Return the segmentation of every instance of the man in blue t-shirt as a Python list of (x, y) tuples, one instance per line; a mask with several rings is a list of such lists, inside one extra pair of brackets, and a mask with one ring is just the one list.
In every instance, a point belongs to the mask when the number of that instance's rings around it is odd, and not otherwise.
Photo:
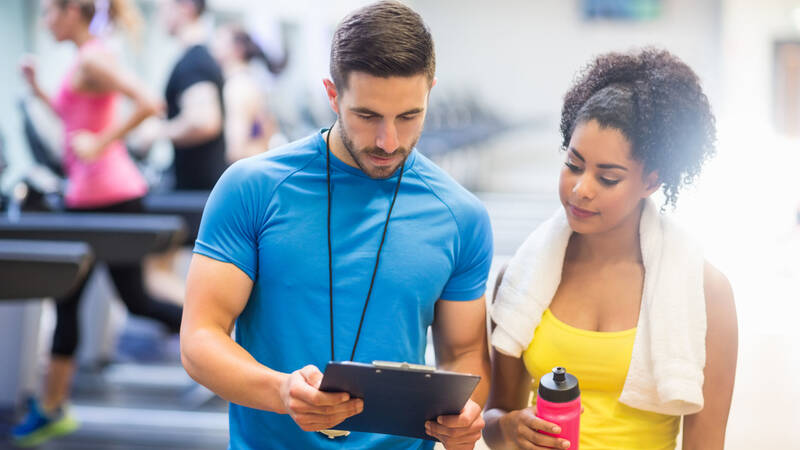
[(357, 10), (341, 22), (334, 35), (330, 62), (331, 79), (323, 82), (337, 121), (332, 127), (276, 150), (237, 162), (226, 171), (210, 195), (203, 217), (188, 278), (181, 341), (182, 361), (192, 377), (230, 402), (230, 448), (235, 449), (278, 448), (433, 448), (433, 442), (396, 436), (355, 432), (336, 439), (322, 433), (363, 410), (363, 401), (347, 394), (320, 392), (321, 368), (330, 360), (386, 360), (423, 364), (429, 325), (432, 329), (438, 367), (482, 376), (481, 381), (461, 413), (426, 423), (426, 431), (449, 449), (473, 448), (484, 426), (480, 411), (488, 393), (489, 367), (486, 333), (484, 291), (493, 252), (489, 217), (480, 202), (414, 148), (422, 129), (434, 73), (435, 62), (432, 37), (419, 15), (399, 2), (383, 1)]

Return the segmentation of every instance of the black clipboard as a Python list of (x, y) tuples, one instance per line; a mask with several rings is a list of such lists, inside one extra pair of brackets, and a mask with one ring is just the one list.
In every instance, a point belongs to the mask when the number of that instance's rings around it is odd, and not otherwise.
[(364, 399), (364, 410), (360, 414), (350, 417), (333, 428), (343, 430), (397, 435), (430, 440), (436, 440), (425, 432), (425, 422), (443, 415), (459, 414), (480, 380), (480, 376), (439, 370), (428, 366), (404, 363), (376, 361), (372, 364), (345, 361), (328, 363), (319, 389), (328, 392), (348, 392), (352, 397)]

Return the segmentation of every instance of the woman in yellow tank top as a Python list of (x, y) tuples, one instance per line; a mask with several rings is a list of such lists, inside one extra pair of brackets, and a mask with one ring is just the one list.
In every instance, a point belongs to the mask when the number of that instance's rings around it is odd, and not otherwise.
[[(486, 407), (484, 437), (491, 448), (578, 448), (582, 450), (675, 449), (681, 417), (632, 408), (618, 401), (628, 373), (640, 310), (644, 277), (639, 230), (644, 200), (661, 187), (669, 204), (675, 206), (679, 189), (697, 176), (703, 163), (713, 152), (715, 128), (713, 115), (695, 74), (681, 61), (667, 52), (650, 49), (634, 53), (601, 55), (590, 65), (566, 95), (560, 123), (566, 160), (560, 176), (559, 193), (571, 231), (557, 290), (536, 329), (531, 343), (518, 359), (493, 350), (491, 393)], [(702, 411), (683, 417), (683, 450), (722, 450), (733, 387), (737, 348), (736, 312), (729, 283), (722, 274), (706, 262), (703, 274), (707, 319)], [(582, 407), (579, 444), (540, 434), (557, 426), (534, 416), (535, 394), (539, 378), (556, 366), (563, 366), (580, 381)]]

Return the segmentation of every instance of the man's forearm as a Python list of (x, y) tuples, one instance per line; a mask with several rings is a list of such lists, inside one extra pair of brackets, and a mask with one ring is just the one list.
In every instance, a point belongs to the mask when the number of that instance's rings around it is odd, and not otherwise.
[(449, 361), (441, 363), (441, 367), (447, 370), (463, 373), (468, 373), (480, 376), (481, 378), (479, 383), (472, 395), (471, 399), (483, 407), (487, 399), (489, 390), (491, 369), (489, 355), (485, 348), (482, 348), (460, 354)]
[(288, 375), (271, 369), (258, 362), (245, 350), (221, 330), (198, 330), (181, 334), (181, 356), (184, 367), (188, 374), (196, 381), (230, 402), (256, 409), (286, 414), (280, 398), (280, 387), (283, 381)]
[(192, 118), (181, 114), (165, 123), (165, 133), (167, 138), (175, 145), (182, 147), (191, 146), (201, 144), (210, 140), (217, 136), (221, 131), (221, 124), (211, 123), (201, 123), (197, 120), (192, 120)]

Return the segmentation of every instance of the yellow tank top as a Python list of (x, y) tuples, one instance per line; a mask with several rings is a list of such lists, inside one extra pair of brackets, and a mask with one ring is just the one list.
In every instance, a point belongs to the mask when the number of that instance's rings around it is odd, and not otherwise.
[(523, 361), (534, 381), (532, 386), (533, 392), (537, 392), (539, 377), (551, 371), (553, 367), (562, 366), (578, 378), (584, 412), (580, 422), (580, 450), (614, 449), (619, 450), (675, 450), (681, 416), (670, 416), (636, 409), (618, 402), (627, 375), (637, 328), (616, 332), (599, 332), (575, 328), (560, 321), (547, 308), (535, 332), (534, 338), (523, 354)]

